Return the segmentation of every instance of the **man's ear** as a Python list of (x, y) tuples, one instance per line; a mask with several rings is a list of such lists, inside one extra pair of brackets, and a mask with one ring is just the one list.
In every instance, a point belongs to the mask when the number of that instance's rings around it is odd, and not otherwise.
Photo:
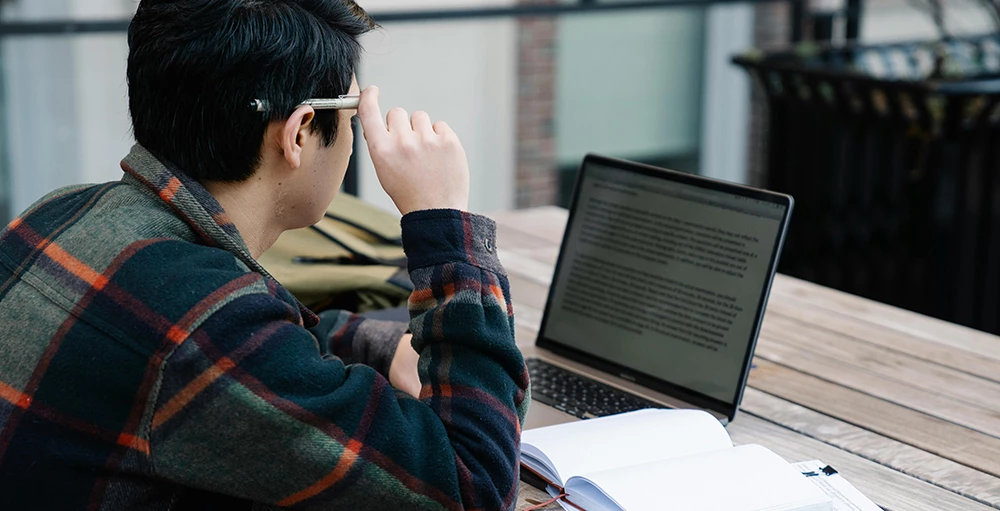
[(296, 169), (300, 167), (301, 163), (301, 155), (304, 144), (305, 137), (309, 135), (310, 126), (315, 117), (315, 112), (312, 106), (299, 106), (291, 115), (284, 124), (279, 141), (284, 157), (292, 169)]

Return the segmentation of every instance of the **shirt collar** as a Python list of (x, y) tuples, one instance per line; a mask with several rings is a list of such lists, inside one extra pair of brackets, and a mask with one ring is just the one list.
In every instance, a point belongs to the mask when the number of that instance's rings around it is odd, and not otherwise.
[[(140, 144), (135, 144), (128, 155), (120, 162), (125, 174), (123, 181), (140, 187), (155, 195), (174, 211), (176, 215), (189, 225), (204, 244), (226, 250), (232, 253), (252, 270), (269, 279), (275, 280), (251, 255), (247, 245), (219, 202), (198, 182), (167, 163), (160, 160)], [(297, 302), (306, 324), (311, 323), (316, 314)]]

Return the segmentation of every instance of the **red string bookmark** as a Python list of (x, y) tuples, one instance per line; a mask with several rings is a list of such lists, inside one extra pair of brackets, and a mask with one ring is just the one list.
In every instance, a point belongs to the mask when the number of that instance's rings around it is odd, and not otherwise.
[(525, 511), (536, 511), (540, 509), (544, 508), (567, 496), (567, 493), (562, 493), (557, 496), (549, 500), (535, 505), (524, 510)]

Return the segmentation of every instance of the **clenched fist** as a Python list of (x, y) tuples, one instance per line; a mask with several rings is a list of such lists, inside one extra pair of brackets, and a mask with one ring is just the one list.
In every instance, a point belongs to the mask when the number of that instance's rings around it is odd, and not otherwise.
[(469, 170), (466, 154), (457, 136), (445, 122), (432, 123), (428, 114), (419, 110), (410, 117), (401, 107), (390, 110), (384, 120), (378, 103), (380, 90), (373, 86), (362, 91), (358, 115), (362, 124), (365, 138), (381, 185), (403, 215), (414, 211), (432, 209), (450, 209), (467, 210), (469, 194)]

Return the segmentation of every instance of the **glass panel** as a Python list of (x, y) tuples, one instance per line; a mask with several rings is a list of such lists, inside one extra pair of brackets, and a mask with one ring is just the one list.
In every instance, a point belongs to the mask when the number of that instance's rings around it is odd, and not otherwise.
[(556, 123), (558, 164), (563, 173), (561, 201), (565, 206), (577, 167), (585, 154), (591, 152), (649, 163), (690, 172), (697, 172), (700, 146), (705, 28), (705, 10), (698, 8), (566, 16), (558, 20), (558, 62)]
[(16, 214), (53, 189), (72, 184), (118, 180), (121, 176), (119, 163), (132, 144), (128, 114), (125, 75), (127, 47), (123, 34), (110, 35), (13, 37), (0, 41), (4, 70), (6, 150), (3, 157), (9, 166), (10, 212)]

